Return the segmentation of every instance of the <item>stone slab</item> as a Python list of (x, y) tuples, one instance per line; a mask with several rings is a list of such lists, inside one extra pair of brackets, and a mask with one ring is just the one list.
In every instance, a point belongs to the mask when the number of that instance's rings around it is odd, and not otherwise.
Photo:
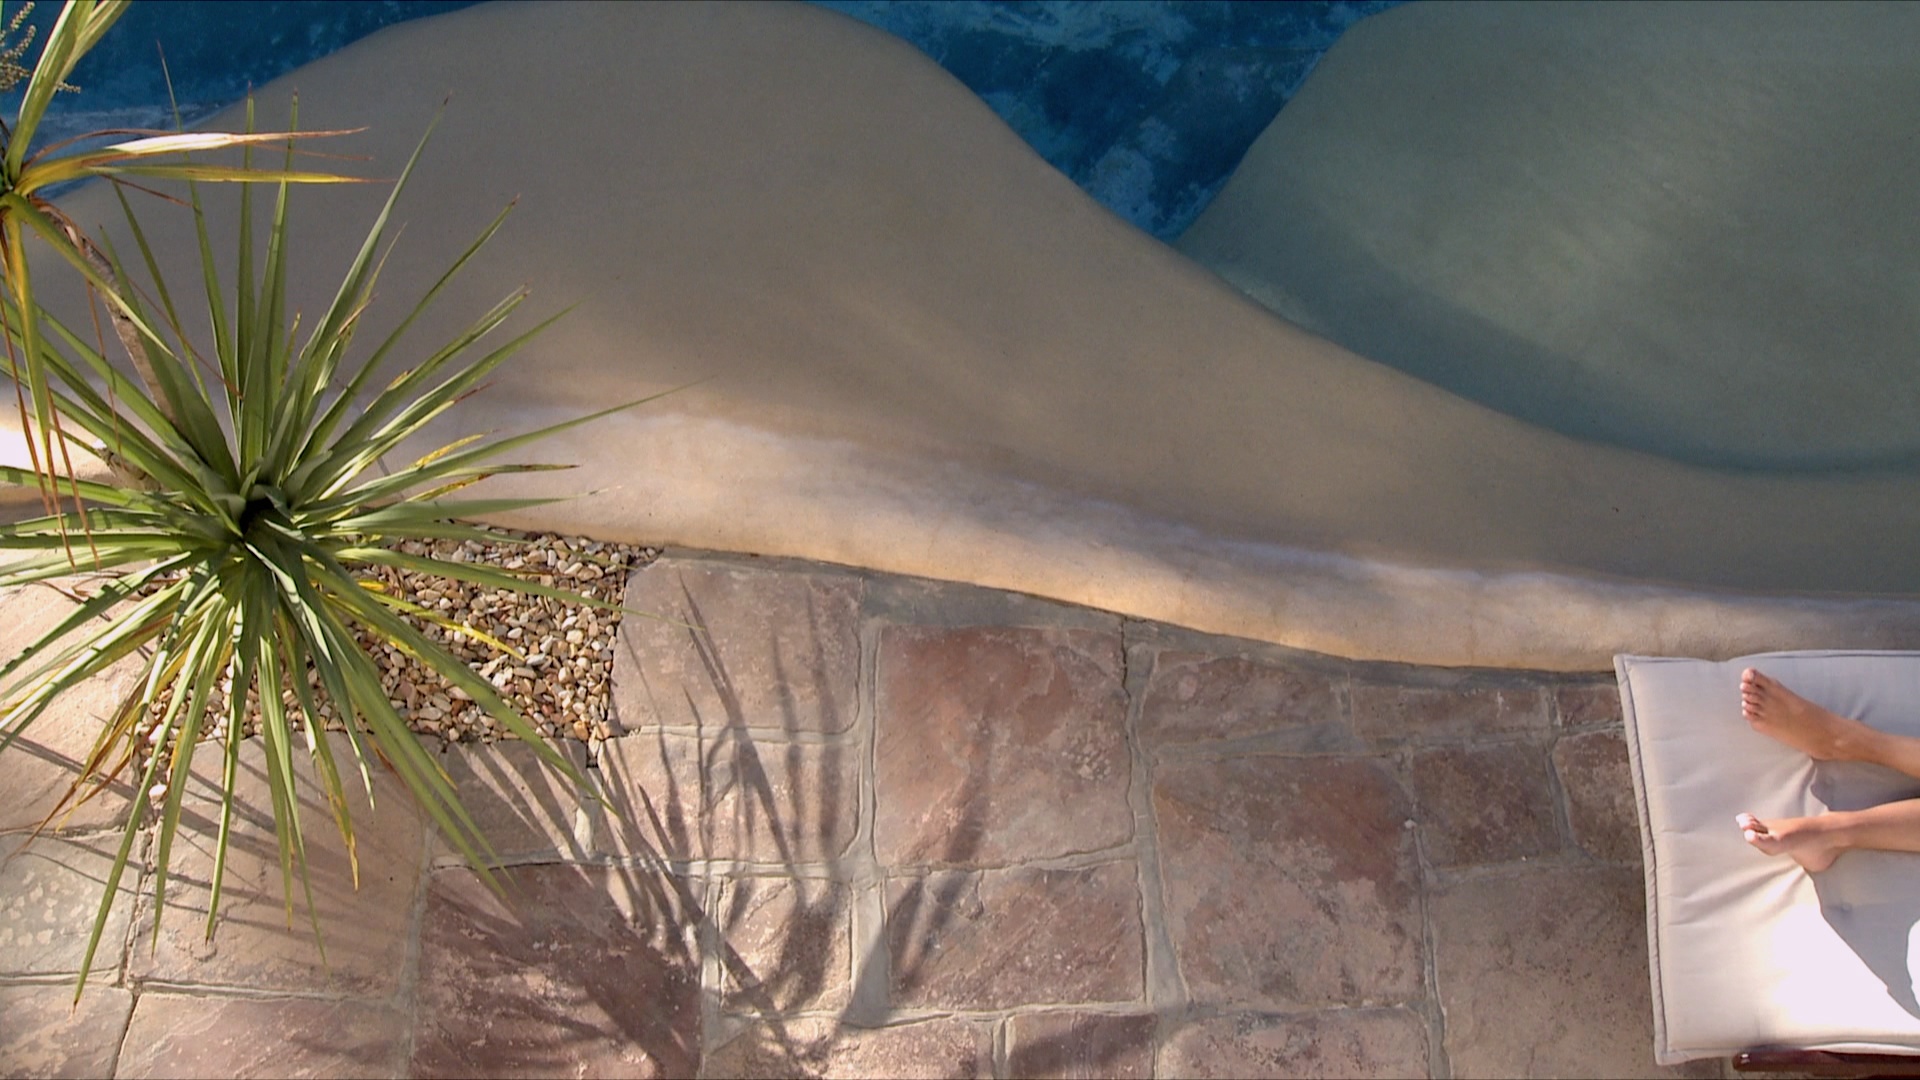
[(1642, 876), (1634, 869), (1541, 867), (1518, 873), (1477, 877), (1442, 889), (1431, 900), (1437, 988), (1445, 1020), (1445, 1049), (1456, 1076), (1652, 1076), (1717, 1075), (1718, 1061), (1695, 1062), (1679, 1071), (1655, 1067)]
[(1012, 1076), (1074, 1080), (1128, 1080), (1153, 1076), (1154, 1043), (1157, 1020), (1153, 1014), (1110, 1014), (1083, 1012), (1022, 1013), (1008, 1020), (1008, 1070)]
[(611, 806), (604, 837), (595, 838), (598, 850), (619, 857), (660, 855), (672, 859), (727, 859), (783, 865), (830, 862), (846, 854), (858, 829), (860, 760), (855, 746), (842, 743), (798, 743), (757, 740), (751, 733), (735, 730), (704, 738), (646, 731), (611, 740), (602, 745), (600, 765)]
[(1028, 1005), (1136, 1001), (1143, 995), (1144, 944), (1136, 864), (1129, 860), (1075, 870), (1020, 868), (1001, 871), (942, 871), (922, 877), (891, 879), (887, 884), (887, 935), (892, 1003), (897, 1007), (984, 1010)]
[(715, 902), (714, 919), (725, 942), (736, 953), (744, 971), (723, 964), (724, 1006), (735, 1011), (784, 1012), (813, 1009), (841, 1009), (850, 1002), (852, 981), (851, 891), (845, 883), (791, 878), (741, 878), (722, 883)]
[(624, 606), (656, 618), (624, 617), (615, 648), (612, 697), (614, 717), (626, 729), (659, 725), (707, 729), (732, 726), (835, 734), (852, 726), (857, 714), (855, 691), (860, 659), (858, 630), (863, 581), (849, 574), (666, 558), (632, 573)]
[(1479, 736), (1547, 730), (1551, 722), (1547, 694), (1541, 687), (1457, 685), (1451, 686), (1415, 686), (1370, 682), (1357, 675), (1352, 688), (1353, 723), (1362, 736), (1380, 745), (1391, 746), (1407, 742), (1453, 741)]
[(961, 626), (1056, 627), (1118, 633), (1121, 627), (1120, 617), (1108, 611), (955, 580), (876, 573), (868, 579), (864, 599), (866, 617), (894, 624)]
[(508, 894), (503, 901), (470, 870), (441, 870), (432, 875), (422, 927), (415, 1040), (411, 1067), (414, 1075), (657, 1077), (693, 1075), (700, 1067), (699, 965), (695, 928), (699, 908), (682, 894), (688, 883), (635, 868), (554, 864), (511, 868), (500, 872)]
[(1619, 726), (1624, 722), (1617, 683), (1608, 682), (1600, 684), (1560, 686), (1553, 690), (1554, 709), (1557, 723), (1563, 728), (1572, 729), (1608, 725)]
[(1161, 1075), (1202, 1078), (1239, 1078), (1243, 1077), (1310, 1078), (1341, 1077), (1394, 1079), (1430, 1076), (1427, 1027), (1423, 1019), (1406, 1008), (1325, 1011), (1285, 1015), (1242, 1014), (1212, 1018), (1184, 1025), (1171, 1036), (1161, 1056)]
[(1643, 858), (1627, 748), (1622, 734), (1614, 731), (1594, 731), (1562, 736), (1552, 751), (1552, 764), (1566, 798), (1567, 814), (1574, 842), (1589, 855), (1600, 860), (1638, 865)]
[[(59, 806), (93, 750), (96, 739), (129, 690), (137, 685), (141, 661), (131, 656), (110, 667), (107, 672), (66, 691), (23, 731), (18, 741), (0, 755), (0, 790), (8, 794), (0, 803), (0, 833), (37, 827)], [(0, 592), (0, 662), (10, 661), (70, 614), (77, 606), (49, 584), (34, 584)], [(67, 804), (49, 824), (58, 829), (86, 830), (123, 824), (131, 804), (131, 788), (117, 783), (78, 804)], [(61, 639), (63, 645), (81, 639), (75, 635)]]
[(128, 991), (110, 985), (90, 984), (76, 1007), (71, 983), (0, 986), (0, 1076), (19, 1078), (92, 1078), (112, 1075), (127, 1027), (134, 1000)]
[[(477, 746), (450, 746), (440, 759), (460, 799), (490, 846), (496, 861), (579, 860), (591, 855), (591, 831), (582, 819), (589, 813), (575, 785), (538, 755), (533, 745), (515, 740)], [(587, 764), (586, 748), (581, 742), (555, 739), (552, 745), (584, 775)], [(466, 861), (446, 838), (435, 832), (433, 842), (436, 865), (460, 865)]]
[(1386, 766), (1368, 759), (1244, 755), (1230, 760), (1165, 762), (1155, 767), (1152, 803), (1157, 822), (1166, 923), (1183, 977), (1196, 1002), (1294, 1008), (1406, 1001), (1420, 996), (1423, 979), (1418, 867), (1410, 830), (1411, 803)]
[[(133, 972), (141, 978), (172, 983), (246, 988), (250, 990), (383, 996), (396, 991), (413, 929), (423, 856), (424, 828), (404, 787), (376, 759), (370, 766), (376, 799), (371, 807), (343, 735), (328, 735), (353, 824), (359, 868), (357, 889), (345, 844), (316, 786), (311, 759), (296, 748), (295, 763), (312, 905), (311, 914), (296, 871), (289, 913), (271, 813), (263, 740), (249, 739), (240, 742), (231, 838), (217, 923), (210, 941), (205, 932), (220, 815), (221, 744), (204, 742), (195, 755), (167, 885), (157, 946), (133, 950)], [(151, 937), (155, 914), (151, 879), (143, 891), (135, 940)]]
[(1346, 675), (1270, 664), (1238, 657), (1168, 650), (1155, 657), (1139, 720), (1140, 737), (1148, 746), (1272, 736), (1286, 749), (1296, 752), (1351, 751), (1360, 748), (1347, 722)]
[(241, 998), (189, 996), (148, 991), (142, 994), (134, 1012), (116, 1077), (127, 1078), (261, 1077), (266, 1078), (375, 1078), (397, 1075), (404, 1055), (409, 1024), (404, 1014), (388, 1005), (374, 1002), (291, 998)]
[(944, 1018), (881, 1028), (857, 1028), (826, 1018), (802, 1018), (783, 1023), (751, 1025), (716, 1049), (708, 1063), (707, 1075), (757, 1080), (785, 1080), (792, 1077), (888, 1080), (982, 1080), (993, 1075), (988, 1033), (983, 1027), (963, 1020)]
[[(28, 975), (79, 972), (120, 837), (112, 834), (83, 839), (44, 835), (30, 841), (26, 833), (0, 837), (0, 975)], [(121, 881), (89, 970), (97, 974), (118, 969), (124, 960), (139, 876), (138, 859), (131, 862)]]
[(1410, 772), (1421, 836), (1432, 865), (1443, 868), (1511, 861), (1539, 856), (1558, 850), (1560, 846), (1544, 752), (1530, 744), (1501, 743), (1483, 746), (1451, 747), (1422, 751), (1413, 757)]
[(1131, 762), (1126, 742), (1121, 646), (1118, 634), (1059, 629), (888, 627), (881, 636), (878, 661), (875, 779), (879, 816), (874, 824), (877, 855), (883, 865), (987, 866), (1108, 849), (1129, 841), (1134, 824), (1128, 802)]

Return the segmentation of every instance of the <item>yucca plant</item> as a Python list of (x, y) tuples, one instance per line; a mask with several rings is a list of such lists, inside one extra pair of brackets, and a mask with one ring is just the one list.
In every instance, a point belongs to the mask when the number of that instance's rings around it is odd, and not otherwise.
[[(168, 866), (194, 752), (222, 753), (225, 780), (207, 931), (213, 933), (234, 805), (232, 788), (250, 696), (257, 706), (290, 919), (295, 881), (306, 881), (293, 766), (296, 748), (308, 755), (351, 857), (355, 842), (342, 786), (355, 770), (371, 795), (371, 769), (390, 767), (453, 845), (485, 873), (486, 845), (441, 768), (386, 697), (375, 661), (356, 639), (361, 631), (397, 647), (456, 685), (584, 790), (585, 781), (487, 681), (402, 616), (415, 615), (510, 653), (511, 647), (470, 626), (454, 625), (378, 585), (364, 570), (383, 566), (603, 607), (610, 606), (499, 569), (405, 553), (391, 545), (400, 539), (501, 539), (460, 520), (555, 502), (553, 498), (449, 499), (449, 495), (490, 475), (558, 467), (492, 463), (499, 454), (638, 403), (631, 402), (512, 438), (463, 438), (390, 473), (369, 469), (469, 393), (553, 319), (476, 356), (474, 346), (497, 329), (528, 295), (517, 291), (368, 397), (375, 376), (415, 322), (504, 221), (504, 210), (370, 355), (348, 373), (343, 362), (378, 275), (375, 257), (417, 149), (314, 330), (301, 342), (286, 318), (287, 188), (281, 185), (256, 276), (248, 189), (242, 189), (237, 291), (230, 308), (224, 300), (198, 193), (194, 196), (214, 369), (202, 378), (171, 296), (135, 216), (126, 218), (171, 336), (147, 335), (142, 342), (165, 395), (150, 401), (96, 349), (46, 312), (40, 355), (59, 414), (149, 481), (129, 486), (63, 479), (92, 505), (84, 530), (78, 508), (0, 528), (0, 548), (32, 552), (0, 570), (0, 588), (68, 575), (76, 557), (85, 568), (120, 571), (41, 639), (0, 669), (0, 751), (22, 734), (59, 695), (135, 652), (145, 656), (142, 679), (106, 725), (68, 799), (85, 798), (111, 778), (132, 773), (135, 801), (88, 943), (88, 967), (137, 836), (154, 820), (155, 906), (164, 910)], [(321, 729), (322, 701), (340, 720), (355, 761), (337, 762)], [(224, 733), (212, 743), (209, 704), (224, 692)], [(35, 482), (29, 470), (0, 466), (0, 480)], [(153, 323), (132, 294), (122, 297), (142, 328)], [(106, 247), (116, 279), (128, 278), (116, 251)]]
[[(104, 301), (121, 339), (126, 342), (150, 394), (161, 394), (137, 349), (140, 336), (152, 331), (134, 324), (137, 318), (119, 298), (126, 290), (113, 281), (95, 245), (44, 194), (50, 189), (95, 177), (110, 177), (122, 182), (195, 179), (205, 181), (333, 183), (352, 179), (334, 173), (257, 169), (183, 160), (185, 153), (284, 142), (290, 133), (171, 133), (129, 130), (98, 132), (40, 148), (33, 142), (57, 93), (75, 89), (66, 82), (81, 58), (102, 39), (127, 8), (130, 0), (68, 0), (52, 27), (32, 69), (20, 63), (33, 41), (32, 26), (12, 45), (0, 40), (0, 92), (26, 84), (12, 124), (0, 124), (0, 273), (11, 308), (5, 336), (19, 347), (8, 351), (9, 373), (25, 392), (18, 402), (37, 485), (50, 515), (59, 508), (54, 478), (74, 471), (42, 358), (41, 328), (29, 262), (29, 238), (35, 238), (83, 277)], [(6, 38), (20, 33), (33, 4), (27, 3), (7, 23)], [(300, 138), (319, 138), (347, 132), (305, 132)], [(66, 494), (80, 498), (70, 484)]]
[[(415, 615), (510, 653), (514, 650), (473, 627), (452, 625), (371, 581), (368, 568), (391, 567), (602, 607), (609, 606), (497, 569), (403, 553), (392, 542), (418, 538), (501, 539), (459, 521), (555, 501), (551, 499), (448, 499), (489, 475), (555, 467), (493, 464), (499, 454), (638, 403), (632, 402), (514, 438), (463, 438), (390, 473), (370, 469), (448, 410), (553, 319), (473, 356), (528, 295), (517, 291), (381, 387), (374, 377), (398, 358), (404, 336), (507, 217), (504, 210), (363, 361), (346, 361), (372, 291), (392, 210), (427, 142), (423, 137), (322, 314), (303, 340), (286, 304), (288, 184), (308, 178), (290, 167), (258, 171), (246, 156), (236, 165), (141, 166), (98, 154), (60, 174), (185, 178), (197, 230), (207, 331), (199, 351), (123, 191), (128, 229), (152, 292), (143, 300), (113, 245), (85, 240), (18, 184), (0, 196), (7, 278), (0, 311), (14, 375), (43, 454), (28, 468), (0, 467), (0, 481), (40, 485), (52, 512), (0, 530), (0, 547), (28, 553), (0, 570), (0, 589), (85, 570), (107, 571), (109, 579), (47, 634), (0, 668), (0, 753), (20, 738), (60, 695), (129, 656), (143, 656), (142, 678), (105, 725), (62, 807), (92, 796), (116, 778), (132, 779), (135, 799), (90, 933), (77, 1000), (139, 833), (152, 826), (156, 934), (194, 753), (222, 754), (223, 796), (206, 932), (215, 928), (231, 828), (239, 744), (252, 706), (264, 747), (289, 922), (295, 883), (307, 881), (293, 760), (306, 754), (351, 859), (356, 846), (343, 786), (355, 777), (371, 792), (373, 768), (391, 768), (435, 824), (486, 877), (486, 845), (446, 776), (384, 694), (377, 666), (356, 635), (379, 638), (441, 674), (578, 785), (586, 782), (487, 681), (406, 620)], [(138, 380), (32, 300), (21, 233), (39, 233), (117, 313)], [(230, 302), (221, 281), (196, 180), (277, 179), (261, 260), (249, 184), (240, 188), (238, 253)], [(51, 451), (59, 439), (82, 434), (119, 480), (109, 484), (56, 474)], [(49, 37), (70, 52), (89, 43), (101, 5), (73, 3)], [(169, 151), (251, 145), (267, 137), (174, 135)], [(338, 761), (322, 729), (325, 703), (340, 724), (353, 760)], [(72, 68), (64, 58), (34, 71), (34, 86)], [(138, 161), (158, 137), (120, 147)]]

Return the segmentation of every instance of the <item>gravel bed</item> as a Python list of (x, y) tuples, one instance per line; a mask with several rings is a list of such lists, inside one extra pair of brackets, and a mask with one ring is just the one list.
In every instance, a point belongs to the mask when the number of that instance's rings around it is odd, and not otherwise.
[[(478, 639), (418, 616), (404, 616), (430, 638), (464, 660), (546, 736), (596, 744), (612, 735), (608, 716), (615, 640), (622, 612), (382, 567), (375, 574), (396, 595), (435, 612), (439, 619), (486, 634), (521, 654), (516, 657)], [(403, 542), (399, 550), (457, 562), (472, 562), (527, 574), (533, 581), (607, 603), (622, 604), (629, 573), (658, 557), (657, 549), (545, 533), (520, 535), (526, 543), (465, 541)], [(417, 732), (439, 736), (447, 742), (491, 741), (513, 737), (457, 687), (396, 648), (364, 633), (360, 641), (379, 662), (389, 699)]]
[[(435, 618), (403, 613), (401, 617), (465, 662), (547, 737), (587, 742), (591, 756), (612, 733), (608, 714), (615, 640), (622, 612), (386, 567), (364, 568), (388, 593), (433, 612)], [(450, 561), (482, 564), (527, 576), (529, 580), (611, 604), (623, 603), (628, 574), (658, 557), (658, 549), (548, 533), (522, 533), (490, 528), (500, 541), (403, 541), (397, 550)], [(514, 738), (462, 690), (385, 640), (363, 631), (359, 641), (379, 666), (388, 699), (415, 731), (448, 744)], [(213, 693), (209, 738), (225, 737), (227, 679)], [(341, 722), (330, 702), (317, 705), (324, 727), (338, 729)], [(258, 734), (258, 705), (249, 708), (243, 736)], [(148, 717), (149, 742), (155, 734), (162, 701)], [(290, 685), (283, 692), (283, 701), (296, 713), (298, 699)], [(493, 638), (514, 651), (505, 652), (460, 628)]]

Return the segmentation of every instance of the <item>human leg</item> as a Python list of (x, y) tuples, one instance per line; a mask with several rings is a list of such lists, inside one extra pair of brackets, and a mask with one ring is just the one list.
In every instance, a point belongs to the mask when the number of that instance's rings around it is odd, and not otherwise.
[[(1756, 669), (1744, 671), (1741, 686), (1743, 715), (1752, 728), (1820, 760), (1872, 762), (1920, 779), (1920, 739), (1882, 732), (1809, 701)], [(1920, 799), (1910, 799), (1850, 812), (1832, 812), (1810, 817), (1763, 820), (1744, 812), (1735, 819), (1747, 843), (1769, 855), (1789, 855), (1811, 872), (1825, 870), (1843, 851), (1858, 849), (1920, 852)]]
[(1920, 779), (1920, 739), (1878, 731), (1854, 719), (1842, 717), (1806, 699), (1754, 668), (1743, 672), (1741, 690), (1743, 715), (1753, 729), (1808, 754), (1816, 760), (1859, 761), (1878, 764)]
[(1781, 818), (1764, 821), (1744, 812), (1735, 819), (1748, 843), (1768, 855), (1788, 855), (1812, 873), (1825, 870), (1846, 850), (1878, 850), (1920, 853), (1920, 799), (1907, 799), (1853, 811), (1834, 811), (1811, 817)]

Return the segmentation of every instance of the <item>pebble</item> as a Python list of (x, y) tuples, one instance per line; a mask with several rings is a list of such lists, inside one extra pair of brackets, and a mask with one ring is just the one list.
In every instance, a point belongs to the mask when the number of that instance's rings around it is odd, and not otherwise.
[[(401, 617), (443, 648), (460, 658), (545, 735), (596, 744), (612, 735), (608, 718), (613, 642), (622, 615), (618, 612), (384, 567), (363, 568), (390, 593), (433, 614), (432, 620), (403, 612)], [(628, 573), (656, 559), (658, 549), (547, 534), (530, 534), (496, 530), (499, 542), (401, 541), (396, 546), (406, 553), (538, 573), (539, 582), (613, 604), (622, 603)], [(379, 665), (386, 697), (413, 730), (453, 743), (513, 738), (466, 691), (381, 639), (363, 634), (361, 642)], [(464, 626), (503, 640), (524, 653), (516, 659), (456, 628)], [(209, 703), (214, 717), (225, 717), (230, 679), (221, 679)], [(245, 734), (257, 734), (261, 721), (250, 689)], [(160, 704), (146, 720), (148, 740), (158, 744)], [(340, 728), (334, 709), (322, 702), (318, 707), (324, 727)], [(291, 715), (299, 714), (298, 698), (290, 688), (281, 696)], [(308, 671), (308, 685), (318, 688), (317, 673)]]

